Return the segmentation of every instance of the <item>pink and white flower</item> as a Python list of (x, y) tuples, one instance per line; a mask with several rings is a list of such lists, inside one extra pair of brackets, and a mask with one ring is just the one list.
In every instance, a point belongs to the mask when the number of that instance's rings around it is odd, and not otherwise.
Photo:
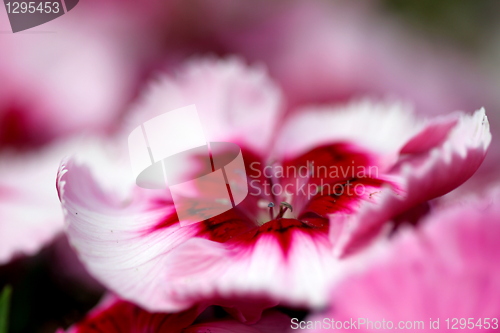
[[(301, 326), (310, 328), (314, 332), (330, 332), (332, 323), (328, 320), (333, 317), (340, 325), (347, 321), (348, 325), (337, 331), (347, 332), (353, 329), (350, 325), (351, 319), (363, 318), (366, 323), (356, 329), (361, 332), (371, 332), (375, 330), (374, 325), (380, 326), (384, 320), (385, 330), (389, 330), (391, 324), (395, 330), (400, 325), (410, 325), (406, 328), (418, 330), (416, 324), (424, 331), (451, 331), (459, 329), (474, 332), (497, 330), (500, 325), (500, 269), (497, 263), (500, 250), (498, 239), (500, 235), (500, 211), (498, 199), (498, 189), (487, 196), (440, 209), (427, 217), (418, 229), (401, 232), (392, 241), (382, 245), (367, 257), (363, 270), (351, 276), (335, 287), (331, 297), (331, 309), (307, 319)], [(325, 317), (330, 327), (315, 323), (319, 321), (324, 322)]]
[[(192, 61), (176, 76), (162, 78), (156, 81), (131, 116), (123, 137), (140, 123), (166, 111), (190, 104), (196, 104), (209, 141), (227, 141), (236, 143), (242, 148), (250, 183), (250, 195), (236, 208), (214, 218), (184, 227), (180, 226), (168, 191), (144, 190), (133, 186), (133, 179), (116, 177), (116, 169), (107, 172), (93, 161), (84, 164), (81, 159), (65, 160), (61, 167), (57, 183), (67, 222), (67, 233), (71, 243), (91, 273), (114, 292), (150, 311), (177, 311), (186, 309), (201, 301), (208, 301), (227, 308), (242, 321), (256, 322), (262, 309), (279, 303), (293, 306), (318, 308), (328, 303), (327, 290), (333, 281), (346, 274), (345, 263), (355, 258), (352, 254), (364, 248), (391, 228), (391, 219), (407, 209), (448, 192), (468, 179), (482, 162), (491, 138), (484, 109), (471, 115), (457, 114), (430, 120), (417, 119), (408, 107), (397, 103), (360, 101), (337, 107), (313, 107), (299, 110), (287, 119), (280, 118), (280, 106), (284, 103), (278, 89), (260, 68), (247, 68), (237, 59)], [(341, 173), (317, 175), (310, 172), (297, 177), (280, 173), (283, 168), (308, 170), (312, 167), (336, 167)], [(265, 188), (277, 184), (288, 190), (278, 193), (266, 193)], [(352, 175), (349, 167), (377, 172)], [(123, 191), (117, 191), (108, 178), (116, 178)], [(302, 184), (313, 189), (319, 193), (303, 192)], [(345, 192), (339, 193), (331, 188), (338, 184)]]

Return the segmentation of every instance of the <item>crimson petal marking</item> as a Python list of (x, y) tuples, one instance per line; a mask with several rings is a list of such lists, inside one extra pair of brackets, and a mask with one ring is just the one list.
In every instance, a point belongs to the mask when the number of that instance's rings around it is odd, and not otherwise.
[[(303, 218), (305, 213), (309, 216), (316, 215), (320, 218), (327, 219), (329, 214), (340, 212), (354, 212), (361, 199), (370, 199), (372, 194), (378, 191), (383, 185), (389, 183), (377, 178), (382, 178), (377, 165), (377, 159), (371, 154), (362, 149), (346, 143), (334, 143), (315, 148), (293, 159), (286, 161), (283, 166), (284, 170), (296, 170), (299, 178), (307, 188), (307, 198), (294, 198), (294, 204), (298, 203), (295, 208), (300, 211), (299, 219)], [(296, 177), (289, 177), (283, 180), (283, 187), (296, 181)], [(304, 177), (302, 170), (311, 170), (310, 177)], [(363, 189), (362, 193), (355, 193), (358, 185)], [(294, 188), (298, 193), (295, 197), (304, 195), (298, 188)]]
[(104, 301), (81, 321), (67, 331), (69, 333), (93, 333), (100, 332), (113, 333), (140, 332), (179, 333), (194, 322), (196, 318), (207, 306), (198, 305), (179, 313), (150, 313), (131, 303), (116, 298), (112, 296), (108, 296)]
[(198, 230), (196, 235), (205, 238), (218, 242), (223, 243), (241, 235), (252, 229), (257, 227), (255, 223), (251, 221), (238, 210), (238, 207), (225, 212), (215, 217), (206, 220), (200, 223), (196, 224)]
[(227, 319), (205, 322), (193, 325), (184, 330), (183, 333), (197, 333), (201, 332), (218, 333), (238, 332), (239, 333), (284, 333), (289, 332), (290, 326), (290, 318), (282, 313), (275, 311), (266, 311), (262, 316), (262, 317), (257, 323), (250, 325), (241, 324), (233, 320)]
[[(82, 320), (66, 331), (66, 333), (95, 333), (99, 332), (114, 333), (146, 333), (150, 332), (167, 333), (182, 333), (209, 332), (214, 333), (218, 332), (261, 333), (287, 332), (289, 328), (290, 318), (284, 314), (274, 310), (266, 311), (256, 324), (244, 324), (228, 316), (222, 318), (216, 317), (212, 314), (213, 310), (204, 305), (197, 305), (187, 310), (177, 313), (154, 313), (148, 312), (131, 303), (118, 299), (113, 296), (108, 296)], [(56, 333), (65, 333), (62, 329)], [(206, 309), (200, 318), (196, 319)]]
[(296, 219), (283, 218), (279, 218), (266, 223), (259, 227), (236, 238), (232, 239), (229, 245), (238, 247), (243, 246), (250, 247), (250, 248), (254, 247), (260, 238), (266, 236), (274, 237), (279, 245), (285, 258), (289, 261), (289, 254), (293, 239), (295, 233), (304, 233), (308, 235), (312, 238), (316, 237), (320, 239), (325, 237), (328, 233), (328, 223), (322, 224), (316, 226), (302, 222)]
[[(267, 198), (261, 196), (257, 196), (250, 193), (237, 207), (221, 214), (196, 224), (193, 227), (197, 229), (197, 236), (209, 239), (218, 242), (224, 242), (230, 239), (246, 232), (257, 226), (255, 219), (259, 200)], [(244, 146), (243, 145), (242, 150), (249, 182), (256, 179), (262, 182), (265, 178), (262, 171), (264, 165), (258, 153)], [(160, 231), (161, 229), (170, 227), (178, 222), (177, 214), (174, 212), (165, 217), (148, 232)], [(154, 203), (154, 207), (168, 206), (172, 206), (173, 202), (170, 200), (159, 199)], [(250, 170), (254, 171), (259, 170), (261, 176), (257, 178), (256, 174), (250, 173)], [(187, 207), (183, 209), (196, 209), (196, 207)]]

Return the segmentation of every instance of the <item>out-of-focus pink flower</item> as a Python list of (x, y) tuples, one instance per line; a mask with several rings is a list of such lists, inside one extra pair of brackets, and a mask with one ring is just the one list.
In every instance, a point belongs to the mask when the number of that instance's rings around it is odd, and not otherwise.
[[(407, 209), (448, 192), (469, 178), (481, 163), (491, 138), (483, 109), (471, 115), (456, 114), (432, 120), (417, 119), (404, 105), (393, 103), (354, 102), (345, 106), (301, 109), (281, 123), (278, 118), (282, 103), (279, 91), (260, 69), (246, 67), (236, 59), (224, 60), (200, 60), (189, 63), (177, 76), (159, 79), (153, 86), (131, 116), (129, 130), (157, 115), (185, 105), (196, 104), (204, 127), (207, 140), (212, 142), (227, 141), (239, 144), (243, 151), (250, 183), (250, 194), (237, 208), (203, 222), (181, 227), (168, 191), (135, 189), (119, 198), (97, 180), (116, 175), (116, 169), (107, 174), (100, 164), (95, 169), (72, 159), (63, 162), (58, 178), (58, 187), (68, 226), (67, 233), (71, 243), (91, 273), (113, 291), (151, 311), (180, 311), (204, 300), (235, 309), (233, 314), (243, 321), (257, 321), (261, 309), (280, 302), (288, 305), (318, 307), (327, 304), (325, 291), (335, 278), (343, 274), (343, 263), (349, 255), (364, 247), (390, 227), (387, 221)], [(280, 174), (279, 168), (310, 171), (304, 175)], [(275, 184), (286, 190), (269, 193), (264, 189)], [(119, 180), (120, 185), (134, 182), (128, 178)], [(326, 167), (328, 171), (318, 174), (319, 167)]]
[(255, 1), (250, 4), (220, 0), (194, 0), (189, 2), (171, 1), (162, 13), (166, 18), (161, 21), (163, 28), (152, 31), (152, 35), (161, 34), (168, 64), (178, 64), (189, 56), (210, 53), (226, 55), (237, 54), (252, 62), (264, 63), (270, 74), (282, 87), (287, 99), (287, 105), (293, 110), (296, 106), (313, 103), (345, 102), (351, 99), (366, 95), (377, 98), (393, 97), (413, 103), (418, 113), (434, 115), (478, 108), (488, 101), (494, 91), (471, 61), (465, 56), (437, 38), (432, 41), (412, 31), (379, 8), (375, 2), (329, 1), (316, 0), (268, 1)]
[[(497, 263), (500, 252), (500, 209), (497, 190), (493, 193), (467, 203), (462, 203), (437, 211), (427, 217), (419, 229), (403, 232), (369, 256), (362, 271), (348, 278), (337, 286), (331, 296), (331, 308), (327, 311), (307, 319), (313, 322), (334, 319), (340, 325), (353, 319), (364, 318), (366, 323), (371, 320), (371, 326), (358, 326), (357, 332), (372, 332), (376, 330), (373, 325), (380, 326), (385, 320), (385, 332), (391, 324), (396, 330), (401, 323), (411, 330), (451, 332), (458, 329), (476, 332), (497, 330), (500, 325), (500, 268)], [(330, 332), (332, 328), (319, 324), (309, 323), (317, 327), (313, 332)], [(337, 331), (350, 332), (353, 328), (348, 325)], [(434, 326), (430, 327), (432, 321)]]
[[(276, 311), (269, 311), (263, 314), (262, 318), (256, 324), (243, 324), (227, 316), (218, 318), (207, 313), (196, 320), (203, 311), (207, 309), (207, 305), (198, 305), (178, 313), (150, 313), (131, 303), (116, 298), (108, 295), (98, 306), (89, 313), (85, 319), (71, 327), (65, 332), (73, 333), (105, 332), (109, 333), (161, 332), (170, 333), (221, 332), (262, 333), (287, 332), (290, 320), (288, 316)], [(62, 329), (57, 333), (65, 333)]]
[[(85, 133), (106, 133), (113, 129), (134, 93), (141, 70), (141, 63), (149, 49), (147, 42), (139, 43), (144, 24), (129, 21), (129, 15), (116, 6), (112, 16), (108, 5), (93, 7), (84, 1), (67, 14), (53, 21), (27, 31), (14, 34), (6, 33), (9, 29), (6, 11), (0, 10), (0, 28), (3, 32), (0, 37), (0, 126), (0, 264), (7, 262), (15, 255), (33, 254), (63, 229), (63, 218), (54, 185), (55, 177), (61, 158), (77, 149), (75, 136)], [(132, 50), (129, 44), (134, 42), (138, 50)]]
[(57, 170), (58, 160), (71, 152), (74, 146), (70, 143), (58, 143), (30, 153), (7, 151), (0, 152), (0, 264), (8, 262), (13, 256), (23, 254), (33, 254), (49, 241), (58, 233), (62, 231), (64, 218), (57, 203), (57, 192), (54, 186), (54, 170)]
[[(267, 10), (255, 11), (245, 21), (245, 8), (237, 8), (232, 11), (213, 13), (222, 23), (211, 25), (219, 28), (217, 39), (220, 48), (245, 56), (247, 60), (263, 62), (268, 66), (271, 76), (281, 84), (290, 107), (312, 103), (344, 102), (354, 97), (364, 96), (381, 97), (393, 96), (416, 105), (416, 112), (427, 114), (439, 114), (480, 107), (484, 101), (488, 87), (470, 61), (454, 50), (447, 48), (443, 43), (431, 42), (420, 37), (377, 8), (374, 4), (344, 1), (299, 1), (269, 4)], [(211, 13), (209, 4), (206, 10)], [(212, 8), (217, 7), (211, 2)]]
[[(7, 143), (14, 145), (23, 142), (4, 142), (15, 135), (21, 140), (31, 140), (40, 143), (58, 136), (71, 134), (78, 130), (106, 129), (115, 125), (118, 116), (124, 109), (126, 104), (133, 96), (144, 57), (143, 53), (151, 52), (147, 41), (139, 37), (142, 28), (141, 24), (132, 24), (127, 15), (117, 7), (114, 15), (109, 15), (108, 5), (101, 8), (91, 7), (84, 1), (71, 12), (41, 26), (16, 34), (2, 34), (0, 41), (0, 77), (4, 83), (0, 89), (0, 128), (1, 138), (0, 145)], [(6, 12), (1, 11), (1, 30), (9, 30)], [(131, 49), (130, 45), (135, 42), (134, 46), (137, 50)], [(11, 137), (4, 137), (10, 133)]]

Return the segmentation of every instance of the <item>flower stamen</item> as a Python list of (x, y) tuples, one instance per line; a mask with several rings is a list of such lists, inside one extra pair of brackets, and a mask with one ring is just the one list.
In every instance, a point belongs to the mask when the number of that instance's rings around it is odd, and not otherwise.
[(277, 218), (283, 218), (284, 215), (289, 208), (291, 213), (292, 211), (293, 213), (293, 206), (286, 202), (281, 202), (280, 206), (280, 210), (278, 215)]
[(274, 220), (274, 206), (275, 206), (273, 202), (270, 202), (268, 205), (269, 208), (270, 220)]

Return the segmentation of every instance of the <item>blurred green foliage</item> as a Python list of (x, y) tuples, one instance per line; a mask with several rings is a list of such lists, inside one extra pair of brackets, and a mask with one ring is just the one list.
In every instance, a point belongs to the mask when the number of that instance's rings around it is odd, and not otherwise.
[(0, 297), (0, 333), (7, 333), (8, 331), (8, 322), (9, 316), (10, 300), (12, 291), (11, 287), (8, 285), (3, 288), (2, 294), (1, 292)]
[(487, 40), (489, 34), (500, 18), (500, 1), (496, 0), (383, 0), (384, 7), (394, 13), (401, 16), (405, 20), (414, 25), (425, 32), (449, 39), (458, 44), (464, 47), (475, 47), (480, 45)]

